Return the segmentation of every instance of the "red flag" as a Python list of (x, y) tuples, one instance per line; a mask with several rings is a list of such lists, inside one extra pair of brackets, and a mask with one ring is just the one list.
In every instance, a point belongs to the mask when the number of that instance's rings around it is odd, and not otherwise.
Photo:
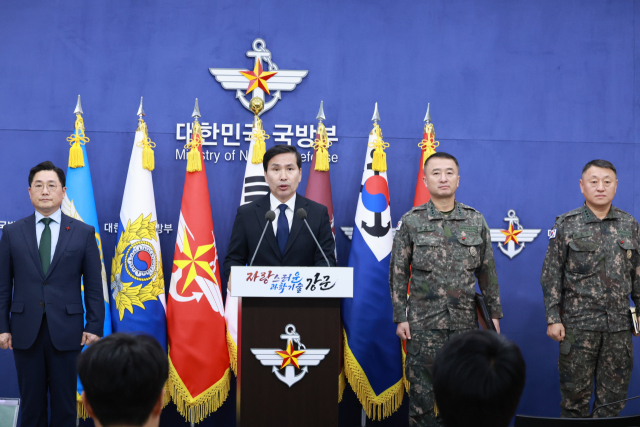
[[(312, 159), (308, 181), (305, 193), (305, 197), (327, 207), (334, 239), (335, 241), (335, 225), (332, 198), (328, 156), (327, 148), (332, 145), (328, 138), (325, 126), (321, 123), (319, 123), (314, 144), (315, 152)], [(339, 355), (339, 402), (341, 401), (346, 384), (343, 367), (342, 331), (341, 333)], [(318, 167), (316, 167), (316, 160), (320, 158)], [(336, 260), (337, 258), (337, 249), (336, 251)]]
[(200, 126), (196, 119), (194, 123), (193, 139), (189, 144), (191, 150), (195, 150), (199, 158), (193, 157), (197, 165), (186, 175), (180, 214), (167, 310), (167, 321), (170, 370), (169, 381), (172, 398), (181, 414), (190, 422), (198, 422), (219, 408), (227, 398), (230, 386), (230, 365), (225, 330), (225, 324), (217, 250), (214, 233), (206, 172), (203, 164), (201, 144), (202, 138)]
[[(418, 144), (421, 149), (420, 161), (413, 206), (416, 207), (428, 202), (430, 199), (430, 193), (423, 180), (425, 175), (424, 172), (424, 165), (426, 161), (431, 155), (435, 153), (435, 149), (439, 146), (439, 142), (435, 140), (435, 130), (430, 117), (429, 108), (428, 108), (425, 120), (427, 122), (424, 127), (422, 141)], [(403, 339), (402, 344), (403, 350), (402, 354), (403, 358), (403, 377), (407, 392), (409, 392), (409, 388), (410, 386), (404, 370), (404, 364), (406, 357), (406, 341)], [(407, 290), (407, 298), (409, 298), (410, 292), (410, 287), (411, 283), (409, 282)]]

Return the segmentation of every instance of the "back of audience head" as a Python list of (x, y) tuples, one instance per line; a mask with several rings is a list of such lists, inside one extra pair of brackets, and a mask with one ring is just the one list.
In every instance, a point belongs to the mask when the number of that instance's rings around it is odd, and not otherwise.
[(474, 426), (479, 427), (507, 427), (515, 413), (524, 387), (526, 370), (524, 359), (517, 345), (495, 332), (476, 330), (457, 336), (451, 340), (437, 353), (432, 372), (436, 404), (446, 427)]
[(163, 406), (164, 386), (168, 377), (168, 356), (155, 338), (143, 335), (136, 336), (119, 333), (114, 333), (89, 346), (78, 358), (78, 373), (84, 389), (82, 396), (86, 410), (99, 427), (158, 425), (161, 411)]

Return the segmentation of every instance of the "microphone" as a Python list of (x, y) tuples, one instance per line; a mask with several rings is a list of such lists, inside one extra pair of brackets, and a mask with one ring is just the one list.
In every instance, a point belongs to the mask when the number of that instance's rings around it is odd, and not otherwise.
[(331, 266), (323, 250), (312, 231), (306, 219), (307, 217), (307, 212), (302, 208), (301, 208), (296, 211), (296, 215), (299, 219), (303, 220), (307, 227), (317, 246), (320, 250), (326, 262), (328, 267), (332, 267)]
[(275, 219), (275, 212), (271, 210), (270, 210), (266, 212), (265, 217), (267, 221), (264, 228), (261, 236), (250, 263), (249, 266), (253, 266), (252, 265), (259, 248), (264, 236), (269, 224)]
[(640, 398), (640, 395), (634, 397), (628, 398), (621, 400), (601, 405), (598, 406), (593, 409), (590, 415), (591, 418), (593, 418), (593, 416), (596, 410), (600, 409), (600, 408), (616, 404), (621, 403), (632, 400)]

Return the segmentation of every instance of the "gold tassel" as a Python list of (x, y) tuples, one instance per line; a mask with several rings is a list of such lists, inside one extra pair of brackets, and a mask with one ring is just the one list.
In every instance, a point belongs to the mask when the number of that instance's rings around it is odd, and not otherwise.
[(83, 403), (81, 395), (76, 391), (77, 414), (77, 418), (87, 419), (89, 416)]
[(387, 172), (386, 154), (383, 150), (389, 147), (389, 144), (383, 141), (382, 136), (382, 132), (380, 128), (377, 123), (374, 123), (374, 127), (373, 131), (374, 136), (374, 140), (369, 143), (369, 147), (375, 148), (373, 158), (372, 170), (379, 172)]
[(230, 333), (227, 328), (226, 333), (226, 337), (231, 369), (237, 377), (238, 372), (237, 371), (237, 346), (232, 337)]
[(266, 151), (266, 145), (265, 143), (266, 139), (269, 139), (269, 135), (263, 130), (262, 123), (261, 119), (257, 116), (255, 116), (253, 129), (251, 138), (255, 141), (253, 149), (252, 159), (251, 160), (253, 164), (259, 164), (263, 162), (264, 155)]
[(192, 139), (183, 147), (190, 150), (187, 157), (187, 172), (197, 172), (202, 170), (202, 155), (200, 154), (199, 145), (201, 145), (203, 140), (201, 127), (199, 122), (195, 119), (192, 132)]
[(319, 123), (318, 128), (316, 132), (316, 138), (314, 142), (314, 147), (316, 151), (315, 156), (316, 156), (315, 171), (329, 171), (329, 158), (328, 149), (332, 144), (332, 142), (328, 140), (326, 129), (323, 123)]
[(78, 113), (75, 123), (75, 133), (66, 139), (71, 145), (69, 157), (69, 162), (68, 166), (72, 168), (77, 168), (84, 167), (83, 151), (81, 146), (86, 144), (90, 140), (84, 134), (84, 125), (82, 116)]
[(422, 151), (422, 165), (423, 167), (429, 157), (436, 152), (436, 148), (439, 146), (439, 142), (435, 140), (435, 132), (433, 124), (430, 123), (425, 125), (424, 132), (427, 136), (418, 144)]
[(153, 148), (157, 145), (149, 139), (148, 133), (148, 129), (146, 124), (142, 118), (139, 118), (139, 125), (136, 131), (142, 131), (144, 134), (143, 139), (136, 144), (139, 147), (143, 147), (143, 155), (142, 164), (143, 168), (148, 170), (153, 171), (155, 167), (155, 160)]

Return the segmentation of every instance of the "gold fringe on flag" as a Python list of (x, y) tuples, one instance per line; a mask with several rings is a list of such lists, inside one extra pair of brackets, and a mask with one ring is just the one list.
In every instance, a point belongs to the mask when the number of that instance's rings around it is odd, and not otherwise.
[(407, 378), (406, 375), (405, 367), (406, 359), (406, 354), (403, 347), (402, 342), (401, 341), (401, 350), (402, 358), (403, 378), (403, 382), (406, 391), (408, 395), (410, 391), (410, 383)]
[(77, 409), (77, 418), (82, 418), (83, 420), (89, 418), (89, 415), (86, 410), (83, 403), (81, 395), (77, 392), (76, 391)]
[(139, 147), (143, 147), (143, 168), (148, 170), (153, 171), (155, 167), (155, 161), (153, 148), (155, 148), (156, 144), (150, 140), (148, 133), (147, 125), (141, 117), (139, 120), (139, 125), (136, 131), (142, 131), (144, 134), (143, 139), (136, 144)]
[(264, 155), (266, 151), (266, 146), (265, 141), (271, 137), (263, 130), (262, 121), (258, 116), (255, 116), (254, 120), (254, 124), (251, 137), (255, 141), (253, 149), (252, 159), (251, 160), (253, 164), (259, 164), (263, 162)]
[(374, 140), (369, 143), (369, 147), (375, 148), (373, 159), (372, 170), (379, 172), (387, 172), (386, 154), (383, 150), (389, 147), (389, 144), (383, 141), (382, 136), (382, 132), (378, 124), (374, 122), (374, 128), (372, 132), (374, 135)]
[(230, 365), (233, 372), (237, 377), (237, 346), (227, 328), (226, 333), (226, 338), (230, 361)]
[(328, 149), (332, 144), (332, 142), (328, 140), (328, 136), (325, 127), (323, 123), (319, 123), (316, 133), (316, 138), (314, 142), (314, 146), (316, 159), (315, 168), (316, 171), (329, 171), (329, 158)]
[(429, 123), (430, 124), (425, 124), (424, 134), (427, 134), (427, 138), (423, 138), (423, 140), (418, 144), (422, 151), (422, 165), (423, 167), (429, 157), (436, 152), (436, 149), (439, 145), (439, 141), (435, 141), (435, 132), (433, 124)]
[(67, 139), (71, 146), (69, 156), (69, 162), (68, 166), (72, 168), (77, 168), (84, 167), (83, 151), (81, 146), (89, 142), (89, 138), (84, 135), (84, 122), (80, 113), (76, 114), (75, 128), (75, 132), (69, 137)]
[(380, 420), (388, 417), (394, 413), (401, 405), (403, 401), (405, 386), (402, 378), (395, 384), (377, 396), (371, 386), (365, 373), (348, 346), (346, 335), (343, 328), (344, 340), (344, 372), (349, 383), (356, 394), (366, 413), (368, 418), (375, 420)]
[(202, 145), (203, 139), (202, 135), (202, 131), (200, 123), (196, 119), (193, 126), (192, 133), (192, 137), (190, 141), (183, 147), (190, 150), (187, 157), (187, 172), (196, 172), (202, 170), (202, 157), (199, 150), (199, 145)]
[(173, 401), (176, 405), (178, 412), (189, 422), (197, 423), (203, 420), (222, 405), (228, 396), (230, 388), (230, 370), (228, 367), (220, 380), (195, 398), (193, 398), (184, 384), (172, 363), (169, 356), (169, 378), (168, 382), (171, 395)]
[(346, 388), (346, 382), (344, 368), (343, 369), (339, 375), (339, 395), (338, 404), (342, 401), (345, 388)]

